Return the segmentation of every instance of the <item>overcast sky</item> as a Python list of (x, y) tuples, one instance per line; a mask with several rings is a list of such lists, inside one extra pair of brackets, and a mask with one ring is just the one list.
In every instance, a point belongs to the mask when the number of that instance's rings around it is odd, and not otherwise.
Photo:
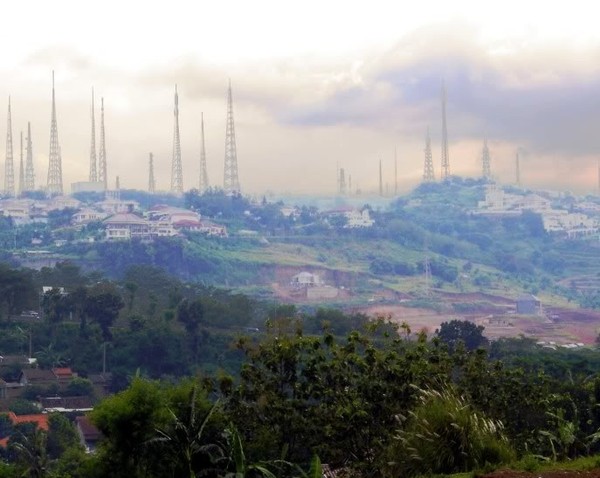
[[(491, 152), (493, 174), (503, 183), (515, 182), (515, 151), (521, 151), (521, 181), (532, 187), (562, 188), (591, 193), (597, 186), (597, 159), (600, 155), (600, 32), (590, 1), (550, 2), (505, 0), (501, 2), (437, 1), (404, 2), (375, 0), (231, 1), (104, 1), (100, 2), (31, 0), (4, 4), (0, 27), (0, 91), (5, 113), (0, 115), (0, 134), (5, 136), (8, 95), (12, 101), (15, 168), (18, 164), (18, 136), (31, 120), (37, 185), (45, 185), (47, 179), (50, 123), (51, 73), (55, 69), (58, 129), (63, 161), (63, 182), (68, 192), (72, 182), (86, 180), (89, 172), (91, 88), (105, 101), (107, 156), (110, 186), (119, 175), (122, 188), (148, 188), (148, 152), (154, 152), (157, 188), (166, 190), (170, 184), (173, 131), (173, 85), (178, 84), (184, 188), (198, 187), (200, 144), (200, 114), (204, 113), (209, 180), (212, 185), (223, 186), (227, 80), (232, 80), (240, 183), (244, 192), (335, 192), (336, 167), (343, 167), (352, 178), (353, 189), (377, 190), (379, 160), (383, 163), (384, 180), (392, 190), (396, 149), (400, 186), (404, 192), (418, 183), (422, 175), (424, 138), (428, 126), (431, 132), (435, 174), (439, 177), (441, 124), (440, 85), (447, 83), (451, 173), (467, 176), (480, 176), (482, 139), (487, 136)], [(100, 114), (97, 100), (96, 118), (98, 134)]]

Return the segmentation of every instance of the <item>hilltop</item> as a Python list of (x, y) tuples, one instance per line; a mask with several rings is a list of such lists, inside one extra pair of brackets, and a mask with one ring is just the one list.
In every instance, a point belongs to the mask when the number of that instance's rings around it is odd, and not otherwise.
[[(2, 226), (5, 247), (12, 242), (16, 249), (8, 256), (15, 264), (37, 268), (67, 259), (87, 270), (99, 270), (108, 277), (119, 278), (131, 264), (157, 265), (183, 280), (231, 288), (260, 298), (292, 303), (310, 309), (321, 303), (358, 311), (387, 314), (400, 321), (407, 320), (419, 327), (436, 328), (443, 316), (451, 315), (485, 323), (489, 333), (501, 336), (521, 333), (588, 342), (596, 336), (594, 312), (573, 314), (576, 307), (599, 308), (600, 263), (595, 259), (600, 249), (598, 238), (599, 198), (500, 187), (483, 180), (454, 178), (444, 183), (426, 183), (404, 196), (395, 198), (341, 197), (325, 200), (317, 198), (262, 198), (258, 200), (212, 191), (202, 194), (192, 191), (180, 198), (124, 191), (110, 203), (111, 210), (98, 215), (106, 205), (99, 196), (80, 194), (63, 209), (49, 210), (47, 223), (25, 223), (17, 228), (15, 219), (6, 219)], [(533, 317), (513, 318), (516, 299), (526, 293), (539, 297), (544, 312)], [(118, 240), (109, 234), (110, 227), (126, 228), (125, 240)]]

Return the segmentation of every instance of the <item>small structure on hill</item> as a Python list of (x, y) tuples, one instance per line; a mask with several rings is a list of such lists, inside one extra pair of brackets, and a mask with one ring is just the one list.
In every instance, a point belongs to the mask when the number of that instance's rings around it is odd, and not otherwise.
[(531, 294), (527, 294), (519, 297), (516, 301), (516, 310), (517, 314), (528, 315), (542, 315), (542, 308), (541, 301), (535, 296)]
[(337, 288), (325, 284), (319, 275), (311, 273), (306, 271), (302, 271), (291, 278), (290, 285), (293, 296), (306, 298), (307, 299), (331, 299), (337, 297), (339, 292)]

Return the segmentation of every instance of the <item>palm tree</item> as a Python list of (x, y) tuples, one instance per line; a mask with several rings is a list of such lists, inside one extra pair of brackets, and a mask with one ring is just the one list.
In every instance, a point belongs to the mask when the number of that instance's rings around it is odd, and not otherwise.
[(32, 478), (42, 478), (47, 476), (49, 461), (46, 451), (47, 433), (37, 428), (36, 428), (31, 436), (27, 436), (24, 434), (20, 434), (18, 442), (11, 442), (10, 444), (14, 449), (18, 455), (19, 461), (26, 465), (26, 469), (22, 476)]
[[(170, 422), (166, 427), (156, 429), (157, 436), (146, 443), (150, 445), (157, 445), (171, 457), (175, 467), (179, 472), (177, 476), (192, 478), (196, 478), (195, 464), (200, 459), (207, 459), (209, 466), (215, 467), (224, 456), (223, 449), (216, 443), (206, 443), (205, 431), (207, 424), (220, 404), (217, 400), (203, 417), (198, 414), (196, 408), (197, 389), (195, 384), (190, 394), (190, 400), (183, 416), (179, 416), (169, 408)], [(202, 470), (205, 472), (210, 470)]]

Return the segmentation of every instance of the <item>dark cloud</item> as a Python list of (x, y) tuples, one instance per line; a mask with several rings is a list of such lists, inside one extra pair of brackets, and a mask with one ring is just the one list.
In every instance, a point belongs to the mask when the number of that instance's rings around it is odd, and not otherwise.
[(405, 39), (385, 55), (364, 64), (360, 71), (361, 81), (359, 85), (343, 84), (326, 98), (278, 115), (282, 122), (297, 126), (319, 126), (350, 125), (395, 130), (407, 135), (421, 135), (427, 125), (437, 125), (440, 121), (440, 89), (444, 80), (448, 93), (447, 113), (450, 138), (453, 142), (481, 138), (485, 135), (493, 139), (519, 144), (536, 151), (580, 155), (597, 152), (600, 146), (597, 133), (600, 129), (600, 71), (594, 67), (599, 56), (597, 48), (581, 53), (553, 47), (516, 51), (510, 55), (495, 55), (478, 46), (476, 37), (469, 40), (469, 35), (427, 30)]

